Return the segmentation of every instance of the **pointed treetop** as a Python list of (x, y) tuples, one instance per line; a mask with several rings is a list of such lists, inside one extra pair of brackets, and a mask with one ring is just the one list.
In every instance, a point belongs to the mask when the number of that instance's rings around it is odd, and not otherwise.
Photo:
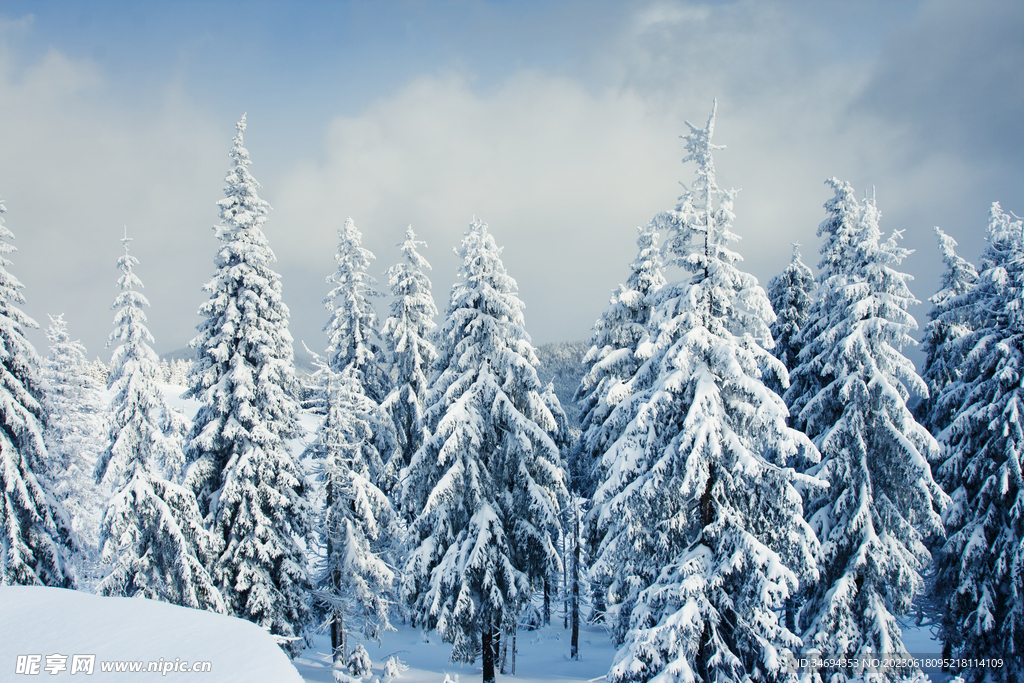
[[(124, 255), (119, 258), (117, 262), (117, 267), (121, 270), (123, 274), (117, 281), (118, 286), (122, 291), (127, 290), (132, 290), (136, 287), (141, 288), (145, 288), (140, 279), (133, 272), (133, 267), (139, 263), (138, 259), (129, 254), (129, 250), (130, 242), (134, 239), (127, 236), (126, 225), (124, 231), (125, 236), (120, 240), (124, 248)], [(111, 308), (118, 308), (124, 303), (119, 297), (114, 303)]]
[(409, 225), (405, 233), (405, 238), (403, 242), (398, 245), (409, 264), (422, 269), (430, 270), (431, 266), (424, 257), (417, 252), (417, 246), (427, 247), (426, 241), (416, 240), (416, 235), (411, 225)]
[(800, 249), (803, 245), (798, 241), (791, 242), (793, 248), (791, 261), (795, 262), (801, 260), (801, 256)]
[(717, 98), (713, 102), (713, 109), (707, 123), (704, 128), (698, 128), (687, 120), (686, 124), (690, 129), (690, 133), (679, 137), (686, 141), (686, 149), (688, 154), (681, 162), (695, 161), (698, 166), (698, 177), (697, 186), (704, 186), (711, 192), (717, 191), (712, 151), (720, 149), (725, 149), (725, 145), (715, 145), (711, 143), (714, 131), (714, 127), (717, 109)]

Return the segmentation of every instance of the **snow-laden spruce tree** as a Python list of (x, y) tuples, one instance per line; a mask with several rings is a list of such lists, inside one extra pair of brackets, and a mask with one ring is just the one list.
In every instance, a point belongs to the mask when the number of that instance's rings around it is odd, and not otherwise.
[(326, 279), (333, 287), (324, 300), (324, 305), (333, 313), (324, 328), (328, 335), (327, 363), (336, 374), (350, 367), (359, 378), (369, 398), (379, 405), (389, 389), (389, 380), (381, 365), (383, 352), (378, 343), (377, 316), (370, 298), (382, 296), (375, 288), (377, 281), (367, 272), (375, 256), (362, 246), (362, 235), (350, 217), (338, 231), (339, 242), (335, 258), (338, 270)]
[(595, 323), (592, 344), (582, 360), (585, 372), (574, 397), (581, 410), (580, 427), (582, 431), (578, 452), (573, 456), (582, 459), (581, 463), (573, 463), (574, 474), (578, 472), (591, 481), (580, 490), (589, 492), (599, 474), (593, 470), (599, 466), (600, 457), (619, 436), (636, 411), (619, 410), (614, 421), (609, 419), (616, 406), (650, 384), (650, 377), (633, 378), (643, 364), (643, 359), (637, 354), (638, 346), (657, 332), (648, 329), (653, 308), (652, 295), (665, 285), (656, 225), (654, 221), (638, 229), (638, 255), (630, 265), (630, 273), (625, 284), (619, 286), (610, 297), (609, 304)]
[(383, 631), (390, 629), (389, 612), (394, 574), (387, 561), (394, 550), (396, 515), (389, 499), (375, 484), (383, 464), (373, 444), (371, 418), (376, 406), (365, 394), (356, 370), (350, 366), (337, 374), (325, 366), (328, 410), (307, 453), (314, 460), (323, 484), (324, 512), (321, 529), (326, 559), (318, 584), (317, 596), (326, 604), (330, 619), (333, 657), (336, 662), (345, 660), (347, 631), (355, 630), (367, 638), (378, 639)]
[(638, 395), (639, 410), (603, 458), (604, 479), (597, 489), (588, 522), (598, 540), (593, 575), (610, 577), (609, 598), (613, 635), (620, 648), (607, 678), (612, 681), (771, 681), (782, 674), (784, 648), (796, 649), (801, 640), (781, 623), (778, 613), (801, 579), (815, 579), (816, 539), (802, 517), (801, 498), (793, 483), (801, 477), (781, 464), (799, 456), (816, 459), (810, 440), (786, 425), (787, 412), (782, 400), (761, 381), (762, 366), (785, 378), (786, 368), (763, 347), (772, 345), (768, 326), (775, 320), (767, 296), (754, 277), (737, 268), (741, 257), (731, 249), (734, 193), (717, 187), (712, 156), (715, 110), (703, 129), (689, 124), (686, 161), (696, 162), (696, 178), (674, 210), (660, 214), (654, 221), (666, 233), (665, 262), (693, 273), (689, 279), (668, 284), (657, 293), (650, 327), (659, 331), (646, 355), (656, 382)]
[[(784, 271), (769, 280), (767, 292), (777, 320), (771, 325), (770, 329), (775, 346), (772, 352), (790, 372), (799, 364), (800, 332), (808, 321), (814, 300), (815, 284), (810, 268), (803, 264), (799, 250), (802, 245), (793, 242), (793, 251), (791, 261)], [(781, 395), (787, 387), (773, 381), (771, 387)]]
[(440, 631), (444, 640), (453, 643), (452, 661), (471, 661), (482, 655), (484, 682), (494, 681), (493, 634), (516, 623), (521, 609), (547, 576), (560, 568), (556, 545), (559, 513), (567, 494), (560, 454), (551, 437), (556, 422), (543, 402), (535, 368), (537, 358), (524, 327), (523, 304), (518, 298), (516, 282), (506, 272), (497, 246), (484, 223), (473, 221), (457, 253), (463, 258), (437, 340), (439, 354), (426, 402), (430, 435), (414, 456), (403, 485), (403, 502), (414, 516), (410, 531), (411, 551), (403, 573), (403, 592), (417, 624)]
[[(949, 424), (962, 398), (961, 390), (965, 385), (958, 382), (961, 375), (960, 367), (967, 350), (964, 345), (965, 339), (972, 331), (975, 302), (968, 296), (979, 277), (975, 266), (955, 253), (957, 242), (939, 228), (934, 227), (945, 268), (942, 276), (940, 289), (929, 300), (933, 303), (922, 344), (926, 357), (922, 376), (928, 387), (929, 399), (920, 401), (916, 411), (918, 419), (935, 435), (940, 434)], [(943, 403), (939, 403), (939, 396), (943, 395)], [(955, 385), (951, 391), (946, 391), (951, 385)]]
[(231, 613), (268, 628), (293, 655), (302, 649), (299, 638), (309, 619), (308, 594), (310, 583), (301, 539), (310, 535), (312, 527), (306, 489), (300, 465), (285, 440), (297, 434), (292, 338), (288, 330), (289, 311), (282, 301), (280, 276), (270, 268), (275, 258), (262, 229), (270, 206), (256, 194), (260, 186), (249, 172), (250, 158), (242, 143), (246, 119), (242, 116), (230, 154), (233, 164), (226, 178), (225, 198), (219, 201), (221, 224), (215, 228), (220, 245), (215, 258), (216, 274), (204, 288), (211, 298), (200, 307), (199, 335), (190, 343), (198, 354), (185, 396), (201, 400), (186, 449), (189, 466), (185, 482), (195, 491), (201, 509), (213, 531), (215, 559), (211, 572)]
[[(897, 245), (898, 232), (881, 244), (878, 211), (873, 199), (858, 203), (849, 184), (833, 178), (827, 182), (836, 194), (826, 205), (831, 214), (818, 230), (826, 236), (819, 294), (820, 309), (832, 312), (805, 336), (801, 368), (827, 368), (821, 389), (806, 401), (799, 418), (821, 453), (821, 462), (808, 471), (829, 483), (829, 488), (807, 499), (807, 516), (821, 543), (819, 581), (806, 587), (799, 617), (805, 648), (816, 648), (824, 657), (859, 658), (906, 654), (896, 616), (906, 612), (922, 586), (921, 572), (931, 560), (925, 542), (944, 533), (939, 513), (949, 500), (933, 479), (929, 465), (938, 447), (933, 437), (914, 418), (905, 404), (912, 391), (926, 396), (926, 387), (900, 349), (915, 343), (910, 334), (917, 324), (906, 308), (916, 302), (907, 284), (911, 277), (895, 269), (911, 252)], [(831, 671), (827, 680), (837, 682), (860, 675), (855, 667)], [(879, 680), (898, 680), (907, 670), (881, 670)]]
[(1024, 223), (1007, 215), (996, 202), (991, 209), (987, 248), (983, 252), (976, 286), (965, 295), (976, 314), (973, 330), (962, 339), (964, 352), (958, 379), (944, 388), (939, 403), (949, 400), (955, 407), (952, 422), (942, 434), (945, 461), (938, 470), (939, 479), (954, 501), (945, 515), (948, 539), (938, 556), (938, 592), (947, 599), (941, 634), (949, 656), (969, 658), (1003, 658), (1003, 669), (975, 668), (962, 673), (968, 681), (1020, 681), (1024, 675), (1024, 489), (1021, 474), (1021, 454), (1024, 450), (1024, 316), (1021, 308), (1024, 286)]
[(204, 565), (209, 561), (209, 538), (192, 491), (163, 477), (161, 471), (180, 472), (182, 457), (181, 433), (176, 428), (184, 418), (171, 416), (173, 409), (166, 404), (160, 387), (159, 359), (149, 345), (154, 341), (145, 324), (147, 300), (137, 289), (144, 285), (132, 270), (139, 260), (129, 254), (130, 237), (122, 239), (125, 252), (116, 262), (121, 272), (118, 282), (121, 291), (111, 307), (117, 311), (108, 345), (119, 342), (112, 355), (109, 378), (111, 397), (109, 444), (96, 463), (96, 478), (114, 490), (104, 512), (100, 530), (101, 559), (105, 575), (96, 586), (97, 593), (110, 596), (142, 597), (224, 614), (225, 604)]
[(840, 324), (845, 319), (846, 311), (833, 305), (835, 301), (823, 299), (821, 289), (826, 281), (834, 291), (841, 292), (851, 275), (853, 266), (848, 262), (858, 238), (862, 210), (850, 184), (835, 181), (831, 184), (836, 194), (825, 203), (827, 217), (817, 228), (817, 235), (823, 239), (820, 254), (817, 294), (808, 317), (796, 342), (801, 348), (798, 357), (798, 364), (790, 371), (790, 386), (783, 395), (791, 414), (791, 424), (804, 431), (806, 425), (801, 414), (807, 403), (836, 378), (831, 369), (825, 365), (819, 351), (804, 350), (806, 346)]
[(97, 459), (106, 446), (105, 403), (100, 383), (89, 373), (85, 349), (81, 342), (71, 340), (63, 315), (52, 316), (46, 333), (50, 344), (50, 352), (44, 362), (41, 374), (46, 383), (45, 403), (48, 420), (43, 434), (47, 452), (47, 468), (54, 494), (64, 507), (72, 521), (72, 527), (83, 552), (89, 553), (97, 549), (101, 505), (100, 496), (95, 484), (94, 470)]
[(429, 263), (417, 250), (417, 246), (426, 246), (425, 242), (418, 240), (410, 225), (401, 246), (405, 262), (390, 267), (387, 272), (388, 282), (393, 300), (391, 304), (391, 314), (385, 322), (381, 334), (387, 347), (390, 367), (394, 376), (392, 389), (382, 404), (395, 428), (401, 460), (388, 465), (395, 472), (408, 465), (426, 436), (423, 407), (430, 367), (438, 355), (429, 337), (436, 325), (432, 318), (438, 314), (431, 292), (431, 283), (424, 271), (430, 269)]
[(38, 324), (16, 306), (24, 304), (23, 285), (7, 270), (12, 263), (5, 257), (17, 249), (9, 242), (14, 236), (4, 224), (2, 215), (7, 209), (0, 199), (0, 418), (5, 428), (0, 431), (0, 574), (0, 585), (40, 585), (70, 587), (76, 582), (71, 557), (76, 549), (71, 520), (50, 489), (47, 473), (47, 456), (43, 434), (44, 409), (42, 405), (44, 390), (39, 375), (40, 358), (24, 334), (24, 328), (37, 328)]

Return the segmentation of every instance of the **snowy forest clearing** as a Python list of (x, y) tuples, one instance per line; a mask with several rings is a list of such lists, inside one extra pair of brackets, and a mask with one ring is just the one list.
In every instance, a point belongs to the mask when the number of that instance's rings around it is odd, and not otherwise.
[[(525, 683), (557, 682), (562, 683), (582, 683), (605, 677), (616, 651), (602, 627), (581, 626), (580, 643), (581, 660), (569, 660), (569, 631), (553, 625), (533, 631), (519, 631), (515, 676), (498, 674), (499, 678)], [(462, 683), (478, 680), (481, 670), (479, 658), (475, 664), (462, 664), (449, 662), (451, 647), (436, 634), (431, 634), (425, 639), (421, 630), (396, 623), (396, 631), (383, 634), (380, 648), (372, 644), (366, 646), (373, 663), (373, 673), (365, 681), (384, 680), (383, 665), (393, 655), (410, 667), (397, 679), (403, 683), (443, 683), (446, 674), (454, 682), (457, 675)], [(335, 683), (331, 673), (329, 635), (316, 636), (314, 647), (305, 651), (293, 662), (306, 683)]]

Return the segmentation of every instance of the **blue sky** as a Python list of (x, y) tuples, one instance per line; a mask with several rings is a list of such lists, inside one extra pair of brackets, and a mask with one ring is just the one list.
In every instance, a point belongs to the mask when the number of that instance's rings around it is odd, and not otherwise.
[[(377, 277), (398, 258), (397, 245), (408, 223), (428, 242), (435, 298), (443, 310), (458, 262), (450, 253), (474, 215), (489, 223), (527, 306), (527, 326), (537, 343), (584, 338), (634, 255), (635, 228), (673, 203), (693, 170), (680, 164), (684, 121), (705, 122), (714, 97), (720, 102), (715, 141), (728, 146), (716, 158), (720, 186), (741, 188), (735, 207), (745, 267), (764, 283), (787, 263), (793, 239), (805, 243), (805, 260), (814, 267), (827, 177), (839, 176), (862, 192), (875, 186), (885, 231), (900, 229), (916, 253), (903, 264), (921, 301), (934, 292), (940, 266), (931, 226), (942, 225), (974, 260), (982, 248), (988, 206), (993, 200), (1024, 214), (1024, 40), (1024, 5), (1012, 2), (183, 2), (2, 2), (0, 10), (0, 190), (17, 247), (11, 271), (25, 283), (26, 311), (45, 327), (47, 313), (64, 313), (71, 333), (105, 359), (122, 226), (127, 225), (151, 307), (149, 314), (158, 352), (181, 348), (192, 337), (216, 245), (213, 234), (235, 121), (248, 112), (247, 146), (273, 212), (266, 232), (277, 255), (295, 338), (322, 349), (324, 279), (332, 270), (337, 228), (351, 214), (376, 258)], [(33, 341), (45, 353), (45, 339), (36, 332)], [(922, 326), (928, 307), (914, 309)]]

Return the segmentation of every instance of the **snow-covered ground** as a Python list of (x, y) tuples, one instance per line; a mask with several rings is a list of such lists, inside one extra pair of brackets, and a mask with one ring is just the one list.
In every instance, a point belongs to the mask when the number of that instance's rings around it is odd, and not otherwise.
[[(16, 673), (45, 676), (45, 680), (60, 680), (64, 677), (88, 675), (85, 680), (99, 683), (132, 680), (134, 671), (157, 672), (167, 680), (206, 680), (219, 683), (302, 683), (302, 678), (272, 637), (253, 623), (235, 618), (144, 599), (101, 597), (83, 592), (46, 587), (0, 586), (0, 680), (18, 680)], [(94, 656), (90, 676), (86, 656)], [(52, 671), (46, 666), (56, 664)]]
[[(516, 676), (498, 674), (498, 678), (521, 683), (555, 682), (560, 683), (581, 683), (603, 678), (610, 667), (615, 651), (603, 629), (590, 626), (580, 626), (580, 661), (569, 660), (570, 631), (562, 629), (561, 623), (534, 631), (520, 630), (517, 640)], [(373, 675), (365, 681), (384, 680), (383, 667), (389, 657), (395, 656), (409, 666), (396, 683), (443, 683), (447, 674), (452, 681), (458, 676), (461, 683), (474, 683), (482, 676), (480, 660), (473, 664), (454, 664), (449, 661), (452, 646), (442, 642), (438, 634), (430, 632), (425, 639), (422, 631), (397, 624), (397, 631), (385, 634), (379, 647), (373, 643), (364, 644), (373, 662)], [(329, 636), (316, 637), (314, 646), (293, 662), (307, 683), (335, 683), (331, 672)]]

